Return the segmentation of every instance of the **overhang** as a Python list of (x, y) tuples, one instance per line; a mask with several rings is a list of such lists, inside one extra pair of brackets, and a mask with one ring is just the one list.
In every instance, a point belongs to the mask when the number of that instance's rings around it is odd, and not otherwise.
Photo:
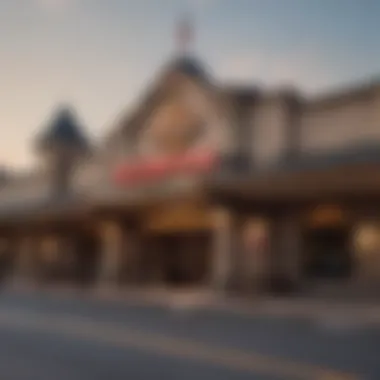
[(347, 198), (380, 197), (380, 148), (377, 144), (370, 146), (366, 145), (335, 152), (331, 154), (315, 155), (306, 155), (292, 159), (285, 159), (270, 167), (264, 168), (236, 170), (220, 170), (207, 181), (207, 188), (213, 191), (230, 194), (254, 201), (261, 202), (294, 202), (306, 200), (316, 200), (326, 198), (342, 199)]

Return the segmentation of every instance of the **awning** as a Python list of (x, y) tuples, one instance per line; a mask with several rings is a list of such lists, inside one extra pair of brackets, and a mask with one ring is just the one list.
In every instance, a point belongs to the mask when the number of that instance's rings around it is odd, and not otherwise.
[(363, 163), (340, 165), (334, 167), (309, 170), (288, 171), (253, 173), (243, 175), (235, 173), (216, 176), (207, 182), (207, 187), (212, 190), (231, 194), (255, 201), (283, 201), (314, 200), (324, 198), (332, 198), (337, 199), (376, 196), (380, 197), (380, 162), (378, 163)]
[(207, 182), (207, 187), (214, 191), (224, 192), (257, 201), (295, 201), (305, 199), (315, 199), (323, 197), (353, 197), (380, 196), (380, 143), (368, 141), (337, 150), (311, 153), (305, 153), (291, 157), (285, 157), (268, 166), (241, 165), (230, 168), (221, 166)]
[(42, 219), (53, 219), (57, 218), (62, 219), (69, 216), (84, 212), (89, 210), (89, 205), (85, 198), (73, 195), (74, 196), (60, 197), (48, 197), (27, 202), (19, 202), (5, 206), (0, 208), (0, 223), (4, 224), (32, 221)]

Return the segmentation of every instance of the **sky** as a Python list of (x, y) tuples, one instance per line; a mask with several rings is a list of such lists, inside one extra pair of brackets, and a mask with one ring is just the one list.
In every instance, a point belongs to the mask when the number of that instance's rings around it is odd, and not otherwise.
[(238, 82), (266, 87), (273, 87), (290, 84), (296, 86), (306, 94), (320, 93), (375, 78), (380, 74), (380, 61), (379, 36), (380, 2), (376, 0), (0, 0), (0, 164), (17, 168), (25, 168), (34, 164), (35, 156), (32, 146), (36, 133), (42, 130), (56, 108), (64, 103), (75, 107), (79, 120), (92, 138), (98, 139), (109, 131), (120, 113), (128, 111), (161, 67), (177, 53), (175, 33), (177, 22), (185, 12), (192, 14), (194, 34), (191, 50), (211, 71), (215, 78), (223, 83)]

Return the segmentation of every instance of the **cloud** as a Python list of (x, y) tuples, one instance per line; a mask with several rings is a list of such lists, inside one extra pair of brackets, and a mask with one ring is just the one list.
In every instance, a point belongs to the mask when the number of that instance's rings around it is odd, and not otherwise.
[(340, 77), (334, 67), (326, 62), (322, 54), (317, 54), (313, 52), (298, 52), (285, 54), (260, 51), (254, 52), (239, 52), (232, 54), (227, 54), (228, 58), (215, 67), (216, 75), (223, 80), (239, 82), (254, 82), (265, 87), (277, 87), (287, 85), (295, 86), (308, 93), (316, 93), (336, 84), (336, 78)]

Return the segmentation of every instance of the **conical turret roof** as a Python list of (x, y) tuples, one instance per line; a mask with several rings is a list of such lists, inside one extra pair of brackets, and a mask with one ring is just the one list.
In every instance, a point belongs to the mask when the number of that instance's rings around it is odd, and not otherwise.
[(37, 147), (40, 149), (49, 149), (55, 146), (70, 146), (82, 149), (87, 149), (89, 145), (89, 142), (77, 120), (74, 112), (70, 107), (62, 106), (54, 113), (52, 118), (47, 127), (37, 139)]

